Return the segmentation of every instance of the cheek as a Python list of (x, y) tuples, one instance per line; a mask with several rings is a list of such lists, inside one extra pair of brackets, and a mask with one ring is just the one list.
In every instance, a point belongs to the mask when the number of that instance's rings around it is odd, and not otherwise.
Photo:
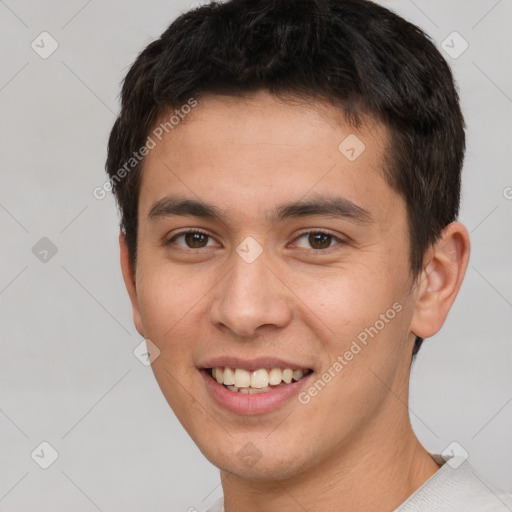
[[(377, 269), (377, 265), (366, 265), (361, 264), (338, 268), (333, 268), (318, 274), (302, 274), (300, 279), (293, 279), (291, 288), (299, 299), (295, 302), (303, 311), (304, 317), (313, 319), (315, 317), (322, 322), (327, 333), (333, 336), (339, 335), (344, 338), (356, 335), (360, 330), (373, 324), (379, 319), (381, 314), (385, 314), (401, 296), (400, 287), (396, 285), (397, 280), (390, 272)], [(390, 317), (395, 312), (391, 310)]]
[(305, 322), (310, 322), (309, 326), (320, 343), (320, 351), (324, 353), (322, 363), (325, 379), (333, 382), (319, 400), (330, 410), (332, 405), (342, 407), (358, 416), (365, 410), (373, 410), (386, 397), (387, 389), (381, 382), (391, 382), (404, 356), (403, 341), (408, 332), (411, 314), (404, 283), (400, 284), (400, 277), (389, 272), (377, 272), (361, 265), (357, 272), (341, 269), (321, 279), (301, 279), (302, 288), (297, 288), (297, 296), (307, 297), (300, 315)]
[(148, 337), (158, 345), (169, 342), (180, 336), (180, 332), (189, 331), (193, 326), (198, 314), (204, 314), (205, 301), (208, 291), (212, 286), (207, 276), (199, 270), (189, 276), (181, 270), (179, 266), (168, 263), (148, 262), (141, 260), (141, 270), (139, 275), (140, 285), (138, 289), (139, 304), (143, 323)]
[[(296, 320), (311, 331), (329, 354), (336, 356), (344, 351), (354, 338), (379, 321), (380, 315), (386, 313), (401, 296), (403, 276), (397, 275), (397, 266), (390, 263), (389, 258), (380, 258), (369, 251), (357, 258), (349, 258), (341, 264), (323, 268), (319, 265), (305, 265), (281, 267), (280, 278), (283, 282), (282, 290), (271, 300), (285, 300), (294, 311)], [(154, 257), (148, 252), (140, 253), (137, 288), (142, 319), (147, 337), (157, 344), (175, 344), (175, 341), (203, 329), (208, 330), (208, 313), (212, 305), (212, 300), (221, 300), (217, 292), (224, 284), (222, 278), (225, 270), (209, 265), (195, 265), (191, 268)], [(393, 320), (393, 330), (397, 325), (397, 321)], [(386, 331), (392, 330), (386, 322)]]

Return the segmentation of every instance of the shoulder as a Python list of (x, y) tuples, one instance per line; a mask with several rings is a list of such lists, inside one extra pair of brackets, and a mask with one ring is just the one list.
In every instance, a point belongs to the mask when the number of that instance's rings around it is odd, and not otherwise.
[(468, 461), (461, 457), (453, 456), (446, 461), (439, 455), (433, 454), (434, 459), (443, 464), (439, 470), (405, 501), (395, 512), (512, 512), (512, 494), (507, 493), (495, 487), (475, 471)]

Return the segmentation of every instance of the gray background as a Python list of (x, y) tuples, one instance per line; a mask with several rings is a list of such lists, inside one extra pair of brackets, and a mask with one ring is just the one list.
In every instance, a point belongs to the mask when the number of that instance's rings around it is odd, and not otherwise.
[[(134, 357), (133, 351), (142, 340), (132, 325), (131, 310), (118, 266), (118, 218), (111, 194), (101, 201), (94, 198), (91, 190), (103, 184), (107, 137), (117, 112), (120, 81), (139, 52), (166, 28), (175, 15), (193, 5), (189, 1), (37, 0), (1, 0), (0, 5), (0, 96), (1, 120), (0, 227), (2, 235), (0, 277), (1, 348), (0, 449), (0, 511), (182, 511), (194, 506), (201, 511), (221, 495), (217, 469), (208, 463), (182, 429), (162, 395), (151, 370)], [(444, 53), (455, 73), (468, 126), (468, 142), (461, 219), (472, 233), (472, 255), (464, 285), (441, 333), (425, 343), (413, 368), (410, 409), (413, 426), (426, 448), (439, 453), (454, 440), (467, 451), (470, 462), (489, 481), (512, 492), (512, 365), (510, 348), (512, 281), (509, 268), (512, 257), (512, 194), (510, 121), (512, 90), (510, 69), (512, 1), (400, 1), (381, 2), (425, 29), (440, 45), (455, 30), (468, 42), (469, 48), (456, 59)], [(41, 469), (30, 454), (45, 440), (60, 454), (48, 469)], [(45, 60), (30, 45), (42, 31), (48, 31), (60, 46)], [(44, 253), (45, 245), (45, 236), (58, 248), (56, 254)], [(447, 39), (453, 53), (463, 48), (461, 39)]]

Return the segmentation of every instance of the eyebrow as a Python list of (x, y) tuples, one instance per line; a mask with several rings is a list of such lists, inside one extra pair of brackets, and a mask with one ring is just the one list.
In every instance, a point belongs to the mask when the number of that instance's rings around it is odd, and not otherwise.
[[(368, 224), (373, 220), (369, 212), (346, 198), (337, 196), (318, 196), (308, 199), (279, 205), (274, 210), (267, 212), (266, 219), (271, 224), (278, 223), (285, 220), (310, 216), (325, 216), (346, 219), (359, 224)], [(159, 218), (175, 216), (192, 216), (207, 219), (217, 220), (228, 224), (225, 214), (220, 208), (207, 202), (176, 196), (167, 196), (153, 203), (148, 215), (149, 220), (155, 220)]]

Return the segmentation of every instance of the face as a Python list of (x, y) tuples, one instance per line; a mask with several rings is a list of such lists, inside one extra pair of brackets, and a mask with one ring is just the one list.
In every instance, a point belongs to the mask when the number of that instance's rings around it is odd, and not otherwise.
[(408, 412), (396, 396), (406, 397), (412, 344), (411, 324), (416, 298), (409, 269), (409, 240), (405, 202), (384, 180), (383, 161), (389, 135), (380, 123), (369, 122), (356, 131), (332, 107), (318, 102), (281, 102), (262, 91), (244, 99), (210, 96), (202, 98), (197, 107), (146, 156), (139, 198), (138, 257), (134, 287), (129, 286), (137, 330), (161, 350), (152, 367), (160, 388), (181, 423), (207, 458), (220, 468), (248, 479), (289, 478), (321, 464), (328, 464), (360, 446), (370, 451), (381, 444)]

